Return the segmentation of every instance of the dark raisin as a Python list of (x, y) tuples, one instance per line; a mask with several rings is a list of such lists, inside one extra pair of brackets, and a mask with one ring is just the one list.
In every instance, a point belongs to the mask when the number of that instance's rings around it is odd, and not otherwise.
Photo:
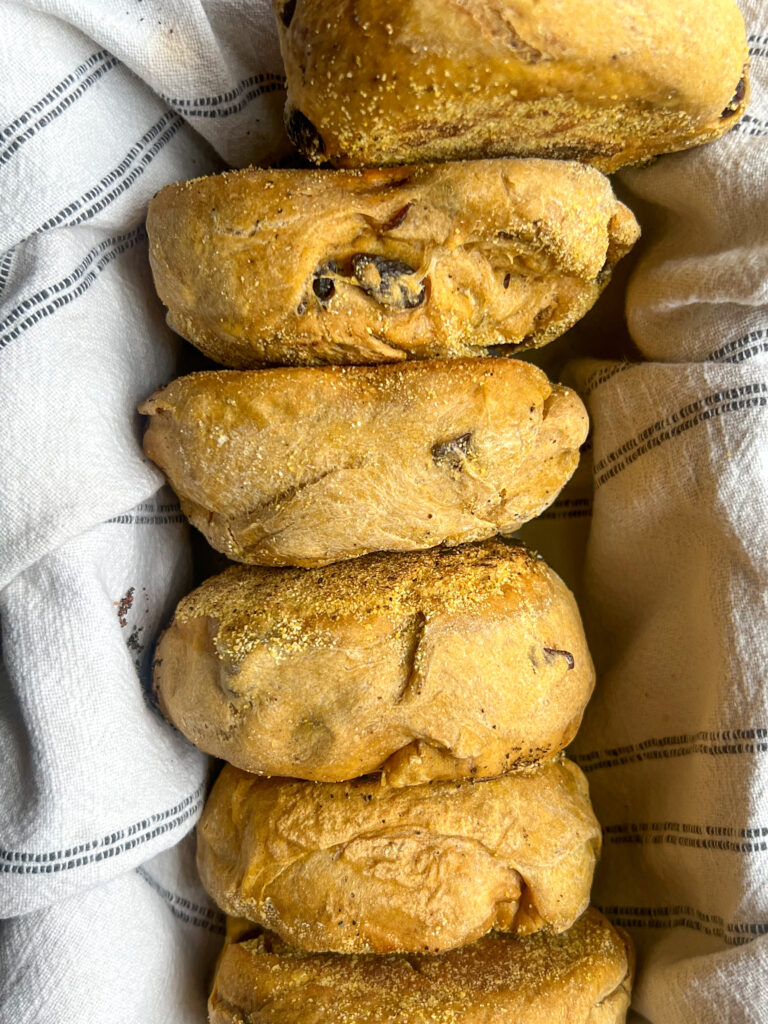
[(295, 12), (297, 0), (287, 0), (282, 9), (280, 15), (282, 22), (286, 28), (290, 26), (292, 20)]
[(746, 93), (746, 80), (743, 75), (738, 84), (734, 94), (728, 105), (719, 116), (723, 119), (733, 116), (737, 111), (745, 97)]
[(573, 655), (570, 651), (544, 647), (543, 649), (549, 660), (553, 657), (557, 656), (561, 656), (565, 658), (568, 666), (568, 670), (572, 670), (575, 666), (575, 660)]
[(467, 432), (455, 438), (432, 445), (431, 452), (433, 461), (439, 465), (444, 464), (459, 471), (463, 466), (465, 460), (470, 453), (472, 438), (472, 432)]
[(301, 153), (314, 162), (322, 162), (325, 150), (321, 136), (313, 124), (304, 114), (297, 110), (289, 111), (286, 107), (286, 131), (291, 142)]
[(392, 217), (382, 225), (382, 231), (388, 231), (393, 230), (401, 225), (405, 221), (412, 204), (408, 203), (400, 209), (394, 213)]
[(415, 273), (415, 269), (400, 260), (392, 260), (370, 254), (358, 254), (352, 257), (352, 269), (356, 279), (366, 293), (384, 306), (400, 309), (416, 308), (424, 301), (426, 292), (424, 282), (409, 280)]
[(332, 259), (319, 268), (315, 273), (312, 286), (314, 293), (320, 300), (324, 302), (330, 299), (335, 292), (335, 281), (328, 275), (340, 273), (338, 263)]
[(557, 310), (557, 304), (551, 303), (537, 311), (534, 318), (534, 323), (538, 325), (540, 324), (549, 322)]
[(326, 301), (331, 298), (335, 291), (335, 283), (331, 278), (325, 277), (316, 277), (313, 282), (313, 290), (316, 296), (322, 301)]
[(610, 280), (612, 271), (611, 261), (607, 257), (601, 269), (596, 278), (596, 282), (598, 285), (602, 285), (606, 283)]
[(507, 272), (503, 280), (503, 288), (508, 289), (511, 279), (511, 273)]

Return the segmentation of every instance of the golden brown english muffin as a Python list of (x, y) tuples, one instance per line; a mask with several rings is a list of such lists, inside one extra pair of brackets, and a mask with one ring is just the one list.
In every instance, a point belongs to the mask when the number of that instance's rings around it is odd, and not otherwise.
[(415, 358), (485, 355), (493, 345), (509, 350), (539, 346), (562, 334), (593, 305), (619, 259), (628, 252), (640, 233), (633, 214), (614, 197), (609, 181), (597, 171), (572, 162), (496, 160), (435, 166), (395, 168), (363, 172), (249, 169), (167, 186), (151, 202), (147, 221), (155, 285), (168, 310), (168, 324), (218, 362), (241, 369), (262, 364), (379, 363)]
[(416, 553), (378, 554), (316, 570), (235, 567), (207, 581), (181, 602), (157, 649), (153, 674), (162, 711), (196, 746), (249, 772), (321, 781), (342, 781), (380, 770), (391, 785), (407, 785), (430, 780), (490, 776), (552, 757), (574, 737), (594, 684), (594, 672), (575, 600), (562, 582), (543, 561), (520, 546), (495, 541)]
[(567, 931), (558, 935), (542, 932), (520, 938), (493, 932), (470, 945), (438, 955), (422, 954), (379, 956), (306, 953), (291, 948), (269, 933), (226, 944), (218, 965), (209, 1004), (210, 1024), (383, 1024), (498, 1024), (521, 1021), (531, 1024), (623, 1024), (629, 1004), (634, 960), (630, 938), (591, 908)]
[(470, 943), (492, 929), (524, 934), (544, 928), (557, 932), (566, 930), (585, 911), (600, 843), (600, 828), (590, 806), (586, 780), (574, 764), (558, 758), (538, 767), (482, 781), (441, 782), (398, 788), (383, 786), (378, 776), (344, 783), (315, 783), (285, 779), (263, 779), (226, 765), (211, 792), (198, 829), (198, 865), (204, 886), (224, 911), (275, 931), (285, 942), (304, 950), (350, 953), (437, 952)]
[(743, 19), (734, 0), (526, 0), (300, 0), (274, 0), (288, 85), (286, 120), (289, 135), (299, 150), (313, 162), (355, 167), (518, 155), (584, 160), (606, 171), (715, 139), (738, 121), (746, 106), (747, 44)]
[(575, 469), (588, 427), (586, 411), (575, 393), (552, 383), (532, 364), (504, 359), (422, 361), (371, 367), (330, 367), (198, 373), (175, 381), (156, 393), (139, 408), (151, 418), (144, 439), (145, 451), (165, 472), (191, 522), (202, 531), (213, 547), (238, 561), (267, 565), (319, 566), (379, 550), (413, 550), (462, 543), (512, 531), (547, 508)]

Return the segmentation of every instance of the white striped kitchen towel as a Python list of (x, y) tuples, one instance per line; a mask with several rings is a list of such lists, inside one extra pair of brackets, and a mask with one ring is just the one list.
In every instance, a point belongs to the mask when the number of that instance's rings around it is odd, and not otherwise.
[(0, 1020), (76, 1023), (204, 1020), (208, 973), (221, 939), (222, 921), (197, 883), (186, 839), (203, 806), (208, 761), (167, 724), (152, 705), (149, 668), (156, 634), (192, 581), (189, 533), (176, 500), (140, 449), (137, 402), (178, 372), (181, 343), (165, 327), (163, 310), (152, 289), (143, 223), (149, 198), (167, 182), (217, 170), (226, 164), (275, 159), (287, 150), (282, 128), (283, 76), (271, 11), (266, 0), (233, 5), (173, 0), (128, 0), (120, 2), (0, 3), (0, 203), (0, 370), (3, 417), (0, 445), (0, 618), (2, 633), (0, 717)]

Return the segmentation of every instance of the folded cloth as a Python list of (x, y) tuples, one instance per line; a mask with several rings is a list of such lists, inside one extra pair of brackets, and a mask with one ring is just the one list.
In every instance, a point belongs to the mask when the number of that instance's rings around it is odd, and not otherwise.
[[(89, 0), (23, 0), (0, 7), (0, 56), (6, 71), (0, 105), (0, 367), (5, 416), (0, 442), (0, 612), (4, 662), (0, 700), (0, 1022), (204, 1021), (205, 991), (222, 924), (194, 879), (187, 834), (200, 812), (207, 762), (157, 715), (148, 685), (152, 643), (178, 597), (191, 585), (188, 533), (174, 500), (140, 450), (137, 402), (178, 372), (181, 345), (167, 329), (150, 281), (142, 222), (149, 197), (166, 182), (283, 155), (281, 69), (270, 5), (264, 0), (131, 0), (112, 6)], [(620, 187), (642, 222), (644, 237), (627, 295), (627, 322), (644, 363), (582, 360), (570, 370), (593, 418), (592, 452), (568, 492), (525, 532), (578, 592), (599, 672), (598, 689), (572, 753), (588, 776), (606, 844), (595, 900), (640, 946), (635, 1018), (661, 1024), (768, 1021), (768, 885), (768, 717), (761, 670), (766, 642), (768, 451), (767, 143), (768, 10), (757, 0), (744, 0), (752, 57), (753, 104), (736, 130), (712, 145), (621, 173)], [(586, 355), (609, 351), (614, 326), (606, 319)], [(612, 304), (608, 290), (589, 322), (594, 333)]]
[(4, 1022), (40, 1020), (41, 1011), (58, 1024), (162, 1022), (166, 1024), (192, 1024), (206, 1021), (206, 1003), (212, 982), (214, 962), (224, 940), (224, 917), (210, 902), (196, 876), (193, 835), (188, 835), (181, 843), (145, 862), (142, 866), (82, 893), (56, 902), (42, 910), (0, 922), (0, 1017)]
[(138, 402), (178, 373), (181, 342), (168, 330), (151, 282), (143, 223), (150, 196), (168, 181), (213, 172), (228, 162), (275, 158), (286, 148), (281, 124), (282, 70), (267, 0), (227, 7), (166, 0), (133, 0), (114, 9), (92, 2), (4, 4), (0, 10), (0, 56), (5, 72), (0, 107), (0, 366), (4, 419), (0, 442), (0, 615), (3, 663), (0, 686), (0, 932), (0, 1020), (115, 1021), (204, 1019), (206, 978), (222, 932), (204, 894), (188, 896), (188, 874), (174, 846), (190, 832), (202, 808), (208, 761), (162, 719), (151, 697), (151, 658), (156, 635), (192, 582), (189, 532), (176, 500), (141, 450)]

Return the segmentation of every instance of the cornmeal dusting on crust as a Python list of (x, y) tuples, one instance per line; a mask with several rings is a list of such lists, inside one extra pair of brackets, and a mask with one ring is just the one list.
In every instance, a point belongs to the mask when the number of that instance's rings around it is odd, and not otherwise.
[(718, 138), (738, 121), (746, 106), (748, 49), (743, 19), (734, 0), (629, 0), (618, 5), (612, 0), (551, 0), (546, 4), (526, 0), (340, 0), (331, 19), (323, 0), (304, 0), (289, 25), (277, 20), (288, 85), (286, 126), (295, 144), (311, 161), (345, 167), (516, 155), (583, 160), (607, 172)]
[(567, 932), (554, 936), (543, 932), (520, 938), (493, 933), (464, 948), (436, 956), (418, 954), (390, 956), (313, 954), (296, 951), (269, 933), (226, 946), (218, 968), (210, 1003), (213, 1024), (232, 1024), (240, 1015), (272, 1024), (301, 1024), (305, 1020), (321, 1020), (326, 1024), (371, 1024), (386, 1021), (398, 1024), (478, 1024), (492, 1020), (523, 1020), (535, 1024), (567, 1019), (570, 1024), (591, 1024), (593, 1008), (610, 1001), (614, 1014), (599, 1017), (603, 1024), (619, 1024), (628, 1006), (633, 964), (632, 948), (626, 935), (613, 927), (596, 911), (590, 908)]
[(417, 553), (379, 554), (313, 571), (234, 568), (208, 581), (184, 600), (157, 647), (154, 679), (160, 707), (177, 728), (200, 748), (251, 773), (338, 782), (381, 770), (388, 785), (411, 785), (431, 780), (493, 776), (553, 757), (573, 739), (594, 683), (594, 672), (575, 600), (563, 583), (542, 561), (519, 546), (493, 540), (482, 544)]
[(181, 601), (174, 616), (181, 623), (203, 616), (217, 621), (216, 646), (218, 654), (234, 666), (257, 644), (268, 640), (288, 652), (299, 650), (309, 642), (317, 643), (317, 619), (324, 623), (329, 645), (335, 644), (332, 622), (349, 616), (358, 621), (383, 615), (403, 620), (419, 612), (426, 617), (478, 610), (492, 598), (510, 590), (533, 597), (536, 579), (546, 584), (553, 575), (544, 562), (521, 545), (492, 540), (481, 544), (393, 555), (386, 553), (372, 554), (358, 560), (310, 570), (235, 566), (205, 583)]

